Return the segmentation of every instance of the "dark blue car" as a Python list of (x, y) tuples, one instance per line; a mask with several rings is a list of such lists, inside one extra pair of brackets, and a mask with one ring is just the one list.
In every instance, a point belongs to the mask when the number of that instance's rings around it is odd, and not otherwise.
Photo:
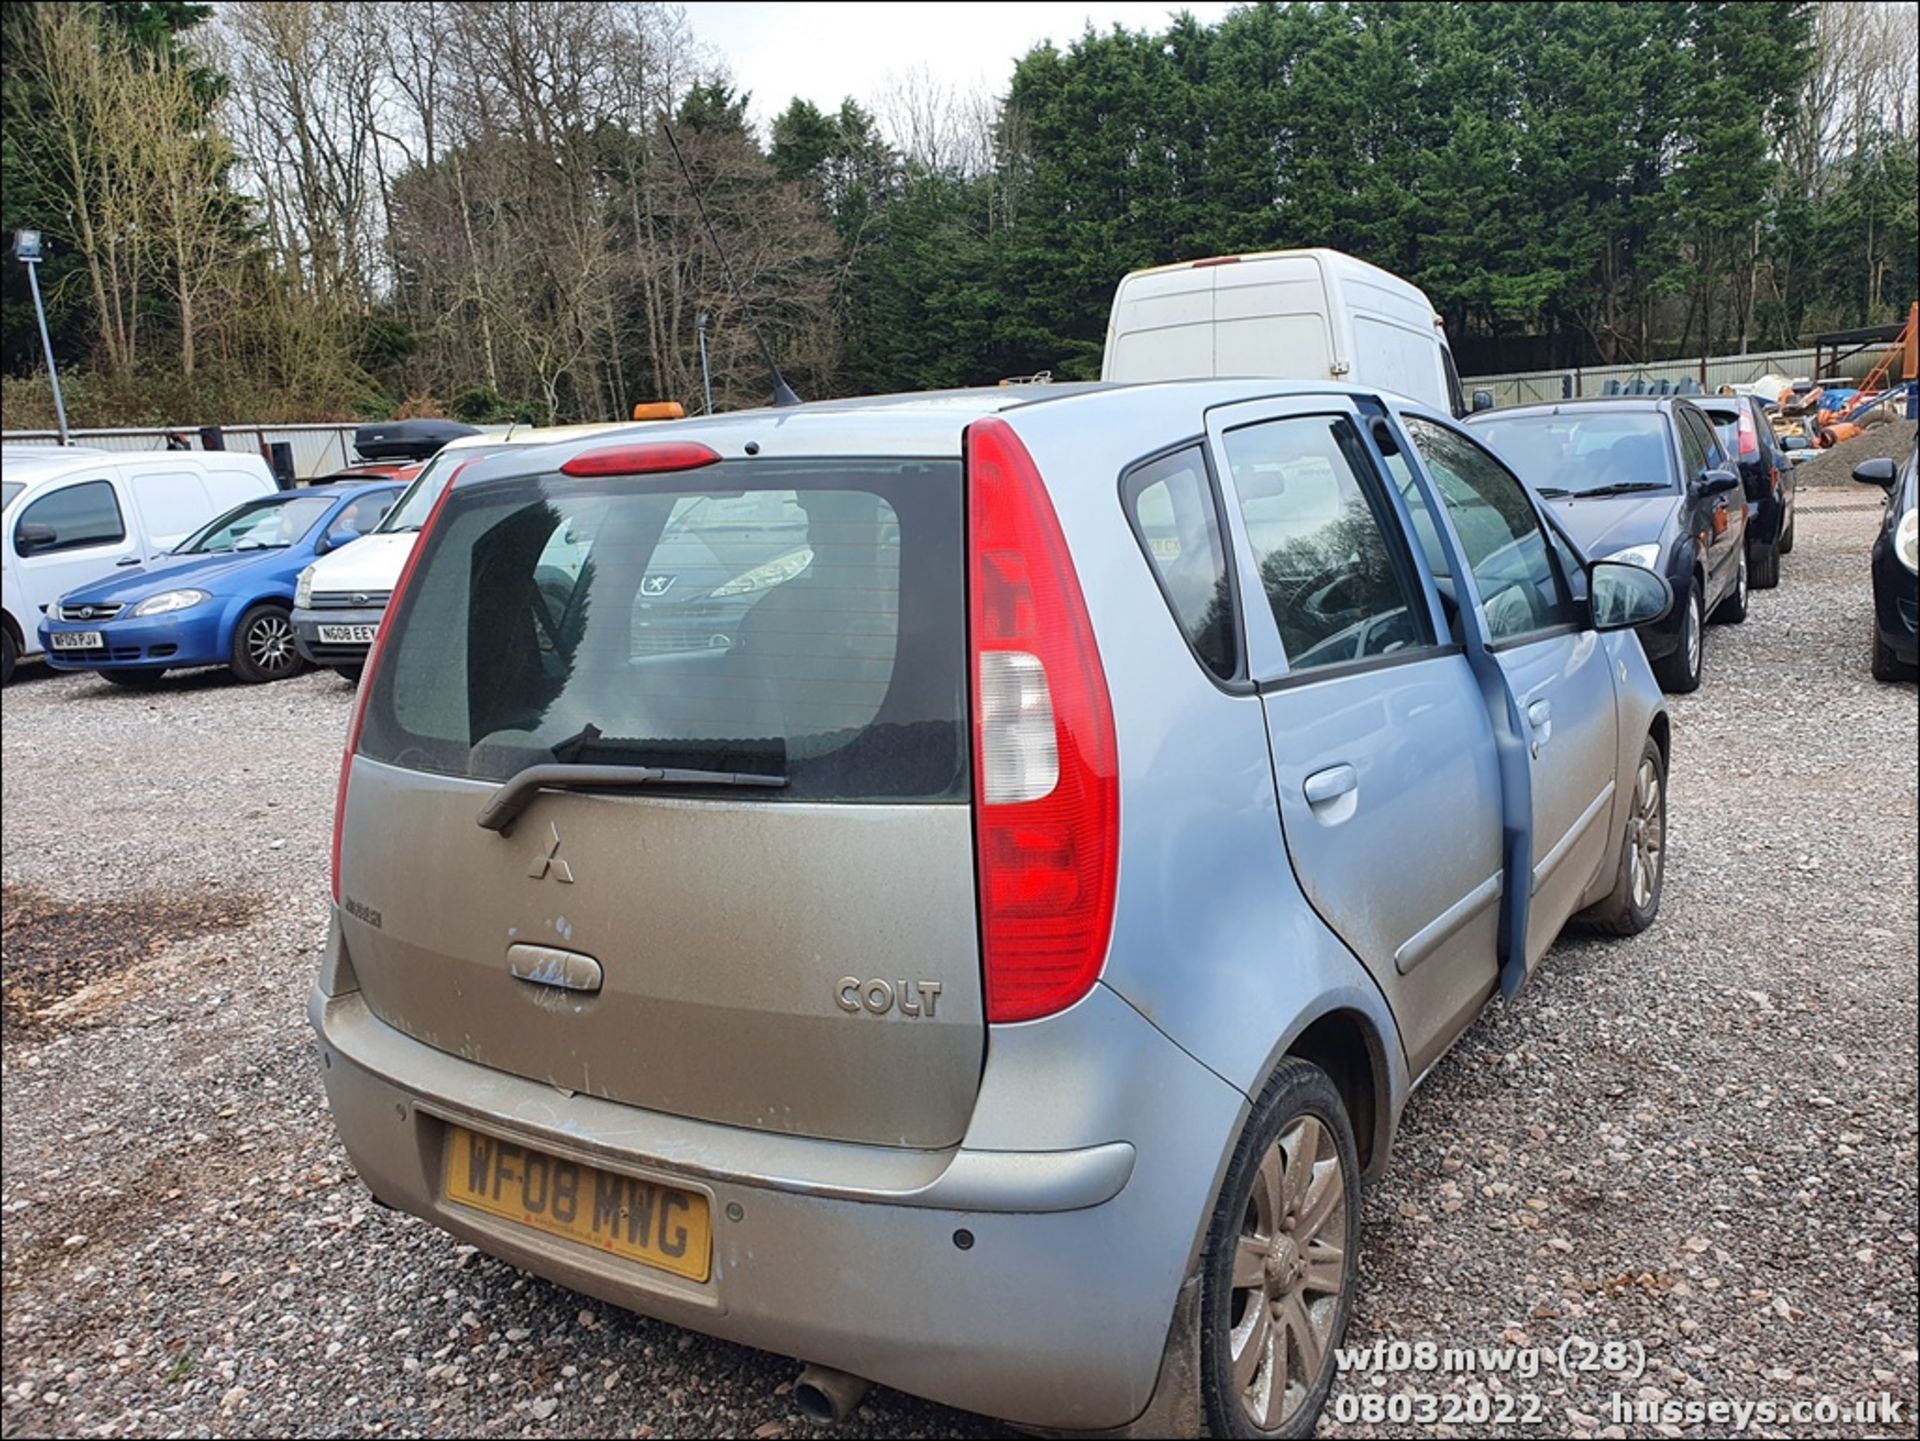
[(51, 668), (94, 672), (123, 687), (150, 684), (173, 668), (227, 666), (243, 681), (256, 683), (285, 678), (302, 668), (289, 619), (297, 575), (310, 561), (370, 531), (401, 493), (398, 484), (338, 483), (273, 494), (243, 504), (218, 517), (159, 560), (71, 592), (50, 608), (38, 631)]

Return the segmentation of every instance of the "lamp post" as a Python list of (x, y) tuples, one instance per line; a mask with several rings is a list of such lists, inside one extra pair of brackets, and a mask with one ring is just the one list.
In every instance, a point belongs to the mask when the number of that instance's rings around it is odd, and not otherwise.
[(41, 234), (36, 230), (19, 230), (14, 233), (13, 247), (16, 258), (26, 267), (48, 368), (57, 418), (60, 444), (64, 446), (70, 444), (66, 415), (40, 289), (37, 282), (37, 266), (42, 258)]
[(709, 325), (709, 315), (705, 312), (698, 312), (696, 320), (696, 328), (702, 376), (705, 413), (711, 415), (713, 410), (709, 369), (707, 337)]

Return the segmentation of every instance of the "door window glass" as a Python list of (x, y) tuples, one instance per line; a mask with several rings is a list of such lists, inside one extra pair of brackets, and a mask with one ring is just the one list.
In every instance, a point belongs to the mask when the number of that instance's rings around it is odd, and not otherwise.
[(1390, 512), (1385, 512), (1359, 437), (1346, 417), (1313, 416), (1270, 421), (1228, 431), (1224, 444), (1241, 510), (1262, 582), (1292, 671), (1358, 661), (1433, 643), (1430, 622), (1411, 582), (1411, 565)]
[(25, 556), (121, 542), (126, 536), (124, 522), (112, 482), (99, 480), (61, 488), (28, 503), (16, 523), (14, 541), (16, 553)]
[(1676, 416), (1679, 432), (1685, 471), (1684, 479), (1690, 483), (1708, 468), (1708, 453), (1706, 444), (1702, 436), (1686, 423), (1688, 417), (1686, 412), (1677, 412)]
[(1489, 638), (1496, 643), (1577, 621), (1577, 612), (1551, 554), (1541, 525), (1521, 482), (1483, 449), (1457, 432), (1411, 416), (1406, 424), (1458, 533), (1478, 590)]
[(1710, 427), (1698, 411), (1687, 409), (1679, 412), (1688, 430), (1702, 450), (1708, 468), (1727, 468), (1730, 464), (1727, 453)]
[(1147, 463), (1125, 477), (1123, 496), (1133, 528), (1179, 627), (1204, 665), (1221, 679), (1231, 679), (1238, 671), (1238, 650), (1228, 569), (1219, 515), (1200, 447), (1194, 446)]

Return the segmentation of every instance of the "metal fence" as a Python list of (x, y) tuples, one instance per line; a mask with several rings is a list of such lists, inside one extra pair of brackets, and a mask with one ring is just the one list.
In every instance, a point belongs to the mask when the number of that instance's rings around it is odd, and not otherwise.
[[(255, 451), (268, 458), (268, 445), (282, 441), (291, 445), (295, 477), (303, 480), (318, 477), (359, 463), (353, 448), (354, 431), (365, 421), (348, 423), (268, 424), (227, 425), (219, 428), (228, 451)], [(69, 433), (74, 446), (113, 451), (140, 452), (182, 448), (204, 449), (199, 429), (188, 427), (74, 429)], [(58, 446), (58, 432), (50, 430), (0, 432), (0, 441), (7, 445)], [(488, 433), (505, 433), (507, 426), (482, 426), (477, 428)]]
[(1508, 405), (1604, 394), (1609, 381), (1616, 380), (1627, 386), (1636, 381), (1677, 383), (1690, 378), (1710, 395), (1724, 384), (1742, 385), (1772, 373), (1793, 379), (1812, 375), (1817, 353), (1812, 347), (1636, 364), (1585, 367), (1463, 378), (1463, 389), (1491, 389), (1497, 404)]

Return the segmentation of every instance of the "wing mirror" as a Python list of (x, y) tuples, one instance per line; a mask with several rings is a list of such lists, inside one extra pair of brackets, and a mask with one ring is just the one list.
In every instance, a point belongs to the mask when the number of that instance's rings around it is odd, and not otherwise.
[(1471, 397), (1471, 413), (1478, 413), (1494, 408), (1495, 398), (1492, 390), (1483, 388), (1474, 390)]
[(1874, 458), (1863, 461), (1852, 470), (1852, 478), (1857, 482), (1876, 485), (1884, 489), (1891, 488), (1896, 476), (1895, 462), (1889, 458)]
[(1711, 498), (1732, 492), (1741, 486), (1741, 480), (1735, 472), (1721, 469), (1703, 471), (1694, 487), (1694, 494), (1700, 498)]
[(39, 523), (26, 522), (17, 526), (15, 536), (16, 549), (22, 556), (55, 546), (58, 538), (56, 530), (51, 526)]
[(1630, 629), (1658, 622), (1670, 612), (1674, 601), (1671, 586), (1664, 577), (1645, 567), (1627, 562), (1602, 560), (1591, 563), (1588, 568), (1589, 594), (1594, 629), (1603, 632)]

